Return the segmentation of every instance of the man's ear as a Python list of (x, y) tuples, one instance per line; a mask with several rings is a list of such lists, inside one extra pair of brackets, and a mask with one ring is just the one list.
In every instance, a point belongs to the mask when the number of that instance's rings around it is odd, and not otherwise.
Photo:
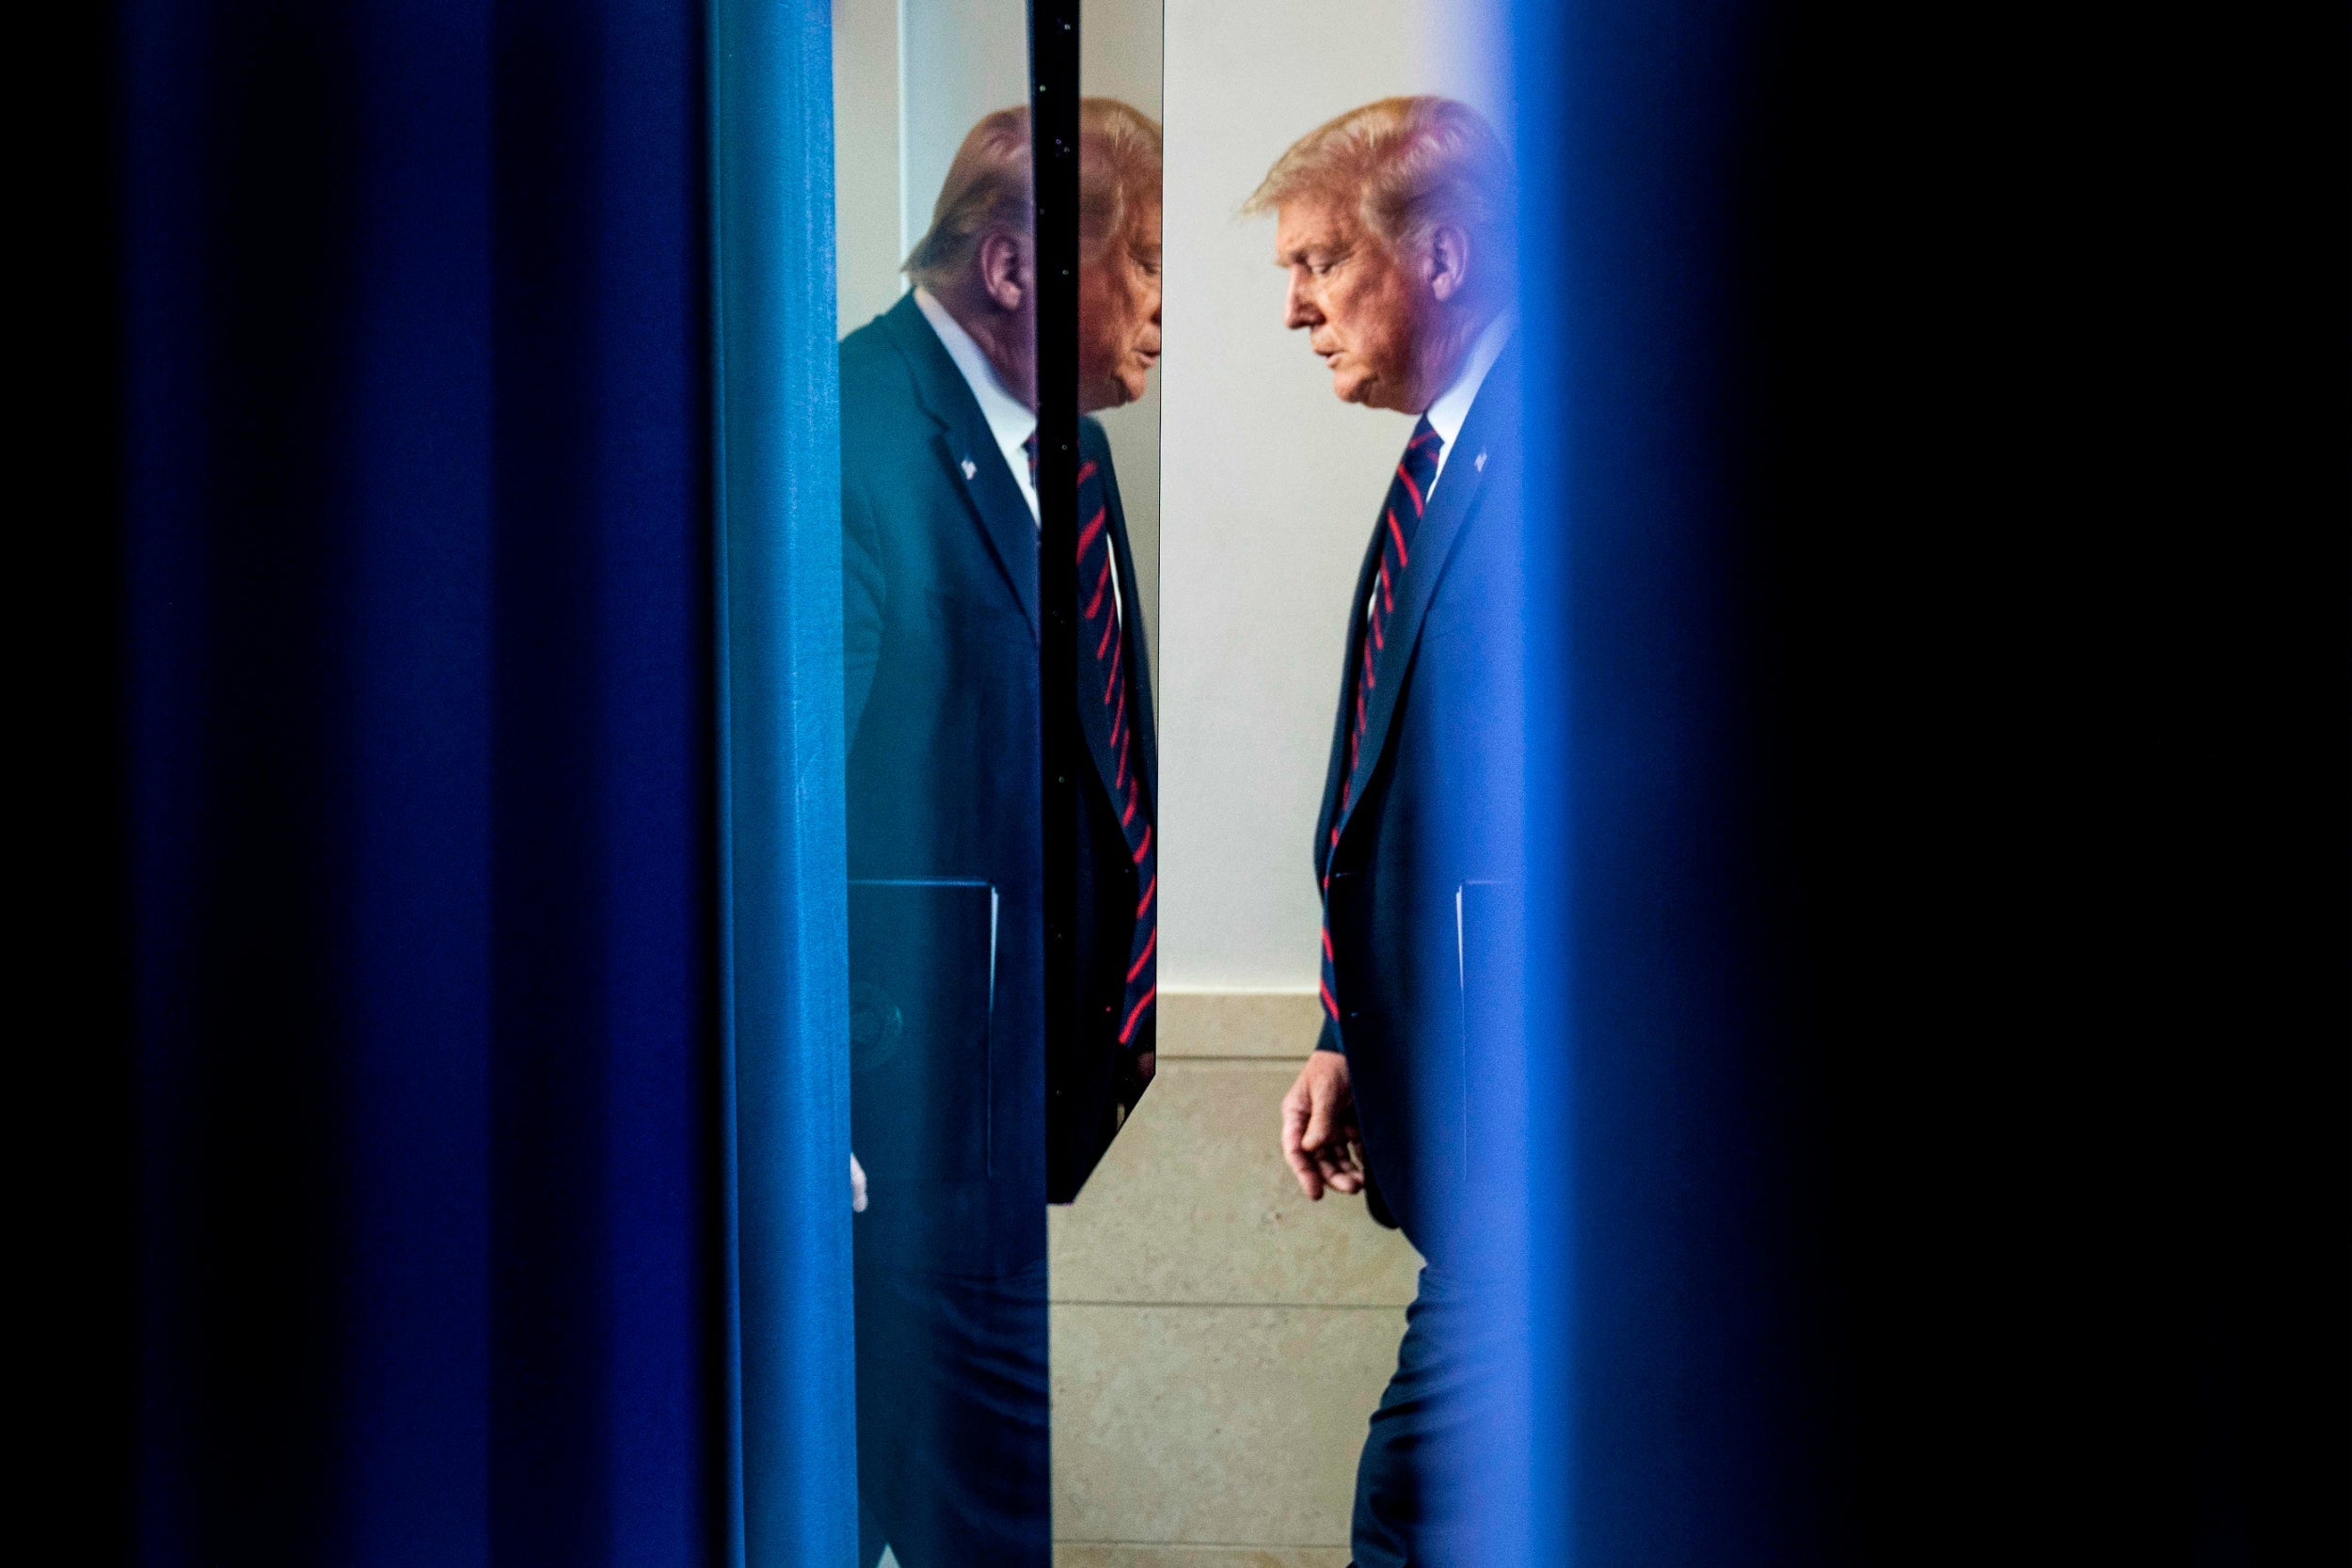
[(998, 231), (984, 235), (976, 253), (983, 290), (999, 309), (1009, 314), (1019, 311), (1027, 299), (1031, 284), (1017, 238), (1009, 233)]
[(1469, 236), (1464, 229), (1454, 225), (1440, 225), (1431, 234), (1422, 258), (1424, 283), (1436, 300), (1442, 303), (1454, 300), (1468, 287), (1470, 259)]

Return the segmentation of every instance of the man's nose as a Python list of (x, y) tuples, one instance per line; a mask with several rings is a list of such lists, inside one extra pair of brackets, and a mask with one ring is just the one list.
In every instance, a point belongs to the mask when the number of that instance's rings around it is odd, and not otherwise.
[(1311, 300), (1298, 281), (1293, 280), (1288, 289), (1286, 298), (1285, 325), (1287, 328), (1297, 329), (1314, 325), (1320, 319)]

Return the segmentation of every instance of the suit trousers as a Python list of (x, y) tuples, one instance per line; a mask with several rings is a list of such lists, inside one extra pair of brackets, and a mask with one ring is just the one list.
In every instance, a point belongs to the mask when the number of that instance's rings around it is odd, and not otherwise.
[(959, 1278), (912, 1270), (863, 1254), (857, 1271), (858, 1445), (862, 1564), (871, 1568), (887, 1544), (903, 1568), (1050, 1568), (1051, 1543), (1046, 1300), (1043, 1269), (1002, 1279)]
[(1374, 1415), (1359, 1462), (1351, 1534), (1355, 1568), (1449, 1568), (1488, 1560), (1478, 1502), (1480, 1466), (1496, 1463), (1494, 1426), (1504, 1361), (1493, 1293), (1468, 1275), (1425, 1265), (1399, 1349), (1397, 1368)]

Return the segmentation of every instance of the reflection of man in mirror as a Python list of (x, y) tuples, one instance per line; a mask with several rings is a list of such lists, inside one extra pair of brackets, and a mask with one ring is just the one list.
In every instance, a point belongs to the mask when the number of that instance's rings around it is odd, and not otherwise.
[[(841, 344), (844, 596), (853, 1006), (873, 1037), (853, 1039), (852, 1139), (868, 1199), (856, 1223), (859, 1458), (865, 1562), (889, 1545), (905, 1568), (1050, 1563), (1042, 961), (1042, 865), (1036, 452), (1036, 275), (1027, 111), (990, 114), (962, 142), (906, 267), (912, 292)], [(1087, 419), (1080, 439), (1080, 689), (1046, 697), (1079, 704), (1094, 766), (1077, 820), (1081, 976), (1103, 1052), (1130, 1084), (1150, 1075), (1155, 991), (1154, 746), (1145, 648), (1123, 513), (1103, 430)], [(1088, 407), (1139, 397), (1159, 350), (1160, 132), (1126, 104), (1089, 99), (1081, 114), (1081, 384)], [(886, 884), (903, 916), (880, 938), (858, 926), (859, 888)]]
[(1082, 104), (1080, 236), (1081, 256), (1080, 294), (1079, 399), (1087, 413), (1140, 400), (1161, 351), (1161, 139), (1158, 127), (1129, 104), (1098, 98)]
[(1359, 1465), (1352, 1543), (1358, 1566), (1481, 1560), (1463, 1505), (1465, 1465), (1498, 1434), (1477, 1430), (1482, 1334), (1497, 1320), (1468, 1213), (1477, 1175), (1509, 1168), (1500, 1150), (1480, 1148), (1480, 1042), (1464, 1032), (1462, 893), (1470, 887), (1516, 886), (1508, 858), (1518, 841), (1518, 735), (1500, 685), (1512, 668), (1518, 570), (1511, 547), (1516, 462), (1508, 156), (1488, 125), (1470, 107), (1439, 97), (1375, 102), (1315, 129), (1278, 159), (1248, 208), (1277, 214), (1277, 261), (1288, 275), (1284, 325), (1306, 333), (1342, 401), (1416, 416), (1375, 522), (1356, 590), (1314, 863), (1323, 897), (1322, 1037), (1282, 1104), (1282, 1149), (1308, 1196), (1365, 1191), (1376, 1215), (1401, 1225), (1426, 1262), (1393, 1377), (1373, 1419)]
[[(1119, 1072), (1106, 1084), (1100, 1142), (1106, 1142), (1153, 1073), (1155, 1035), (1157, 891), (1155, 832), (1156, 751), (1145, 647), (1127, 531), (1109, 444), (1099, 421), (1081, 420), (1078, 524), (1078, 706), (1095, 772), (1081, 795), (1084, 840), (1092, 847), (1079, 879), (1080, 969)], [(1161, 136), (1156, 123), (1115, 99), (1085, 99), (1080, 109), (1078, 400), (1085, 414), (1141, 399), (1161, 351)]]

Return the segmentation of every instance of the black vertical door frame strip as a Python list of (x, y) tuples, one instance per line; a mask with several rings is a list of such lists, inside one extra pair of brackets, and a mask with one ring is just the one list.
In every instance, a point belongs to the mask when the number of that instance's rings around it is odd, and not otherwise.
[(1084, 744), (1076, 703), (1077, 345), (1079, 0), (1031, 0), (1029, 12), (1037, 290), (1041, 633), (1040, 664), (1044, 954), (1043, 973), (1048, 1197), (1061, 1202), (1074, 1196), (1083, 1156), (1066, 1114), (1077, 1083), (1084, 1037), (1076, 929), (1078, 784)]

